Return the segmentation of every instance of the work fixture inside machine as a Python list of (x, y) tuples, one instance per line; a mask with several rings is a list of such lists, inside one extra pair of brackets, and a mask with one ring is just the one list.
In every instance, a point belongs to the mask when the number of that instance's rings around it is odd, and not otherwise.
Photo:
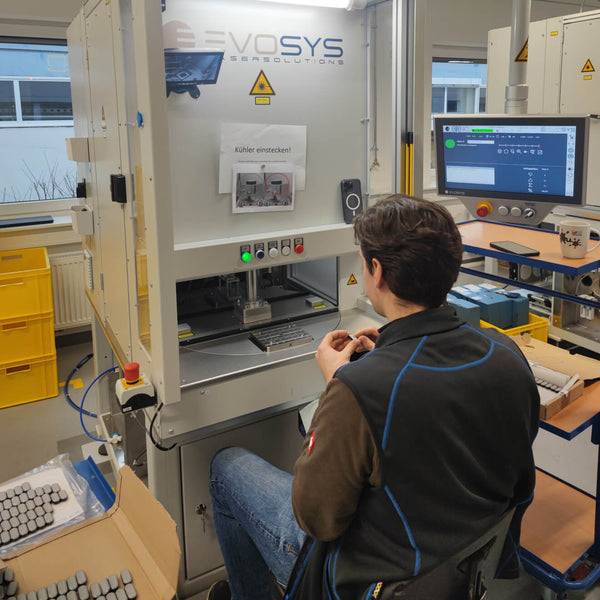
[[(337, 312), (337, 262), (331, 258), (294, 265), (281, 265), (273, 267), (252, 268), (240, 273), (230, 273), (203, 279), (177, 283), (178, 317), (179, 321), (178, 330), (180, 344), (185, 345), (195, 342), (208, 340), (245, 331), (254, 331), (258, 328), (285, 324), (319, 315)], [(254, 261), (268, 262), (269, 253), (261, 247), (255, 253), (262, 258)], [(252, 261), (252, 254), (248, 249), (248, 255)]]

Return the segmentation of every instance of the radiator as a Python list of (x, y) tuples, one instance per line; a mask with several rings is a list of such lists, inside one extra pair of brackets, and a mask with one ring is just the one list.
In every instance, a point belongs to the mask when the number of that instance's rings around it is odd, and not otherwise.
[(50, 261), (53, 296), (55, 330), (67, 329), (89, 325), (91, 321), (91, 308), (85, 293), (83, 262), (83, 256), (80, 251), (71, 253), (53, 254), (48, 257)]

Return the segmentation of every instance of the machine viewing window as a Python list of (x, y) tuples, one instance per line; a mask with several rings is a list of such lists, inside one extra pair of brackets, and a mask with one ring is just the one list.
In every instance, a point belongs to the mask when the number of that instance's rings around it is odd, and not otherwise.
[(497, 198), (559, 204), (580, 205), (584, 204), (587, 154), (587, 129), (588, 121), (586, 117), (536, 116), (501, 116), (478, 117), (436, 117), (435, 126), (438, 172), (438, 194), (485, 198)]
[(247, 331), (285, 324), (337, 312), (338, 302), (337, 282), (338, 278), (336, 256), (311, 261), (226, 274), (220, 276), (177, 283), (177, 305), (180, 345), (186, 345)]

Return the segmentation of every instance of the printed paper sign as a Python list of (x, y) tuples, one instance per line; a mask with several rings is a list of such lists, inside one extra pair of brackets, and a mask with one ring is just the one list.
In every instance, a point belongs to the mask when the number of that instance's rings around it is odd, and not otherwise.
[(274, 170), (270, 163), (285, 163), (292, 166), (296, 190), (303, 190), (305, 186), (306, 142), (306, 126), (227, 123), (223, 123), (221, 131), (221, 141), (219, 183), (219, 193), (234, 193), (231, 175), (235, 164), (249, 163), (265, 165), (265, 169)]

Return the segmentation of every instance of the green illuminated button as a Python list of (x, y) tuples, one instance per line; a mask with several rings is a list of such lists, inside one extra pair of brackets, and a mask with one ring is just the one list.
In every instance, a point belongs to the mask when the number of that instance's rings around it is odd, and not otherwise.
[(250, 262), (252, 257), (250, 252), (246, 251), (241, 254), (241, 260), (244, 262)]
[(455, 140), (451, 139), (447, 139), (449, 140), (446, 140), (445, 145), (447, 148), (452, 149), (456, 146), (456, 144)]

